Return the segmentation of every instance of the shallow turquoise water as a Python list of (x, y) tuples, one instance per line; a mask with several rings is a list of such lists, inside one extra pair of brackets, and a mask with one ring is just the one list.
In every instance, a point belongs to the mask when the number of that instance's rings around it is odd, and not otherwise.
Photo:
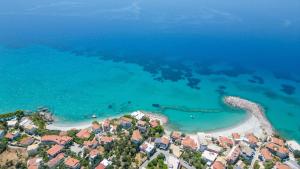
[[(165, 106), (183, 106), (189, 109), (217, 109), (221, 111), (213, 113), (197, 112), (192, 113), (175, 110), (168, 110), (161, 112), (169, 117), (171, 127), (187, 132), (212, 130), (233, 125), (245, 119), (247, 115), (243, 112), (230, 110), (221, 103), (222, 95), (215, 91), (221, 85), (226, 86), (226, 94), (244, 97), (262, 104), (266, 109), (266, 115), (276, 129), (286, 137), (300, 140), (300, 125), (297, 119), (300, 119), (300, 95), (298, 89), (291, 97), (280, 92), (282, 83), (297, 86), (296, 82), (277, 79), (270, 73), (257, 70), (266, 82), (262, 85), (247, 82), (250, 75), (241, 75), (237, 77), (230, 77), (222, 75), (195, 75), (202, 80), (200, 90), (193, 89), (186, 84), (186, 80), (180, 80), (176, 82), (166, 80), (162, 82), (153, 79), (153, 75), (145, 71), (139, 65), (121, 62), (114, 62), (96, 57), (89, 57), (77, 55), (43, 46), (32, 46), (24, 48), (8, 48), (0, 47), (0, 112), (7, 112), (19, 109), (32, 110), (40, 106), (46, 106), (51, 108), (61, 121), (80, 121), (88, 119), (94, 114), (101, 118), (112, 116), (135, 110), (158, 111), (151, 104), (158, 103)], [(266, 92), (273, 93), (272, 97), (266, 97)], [(225, 65), (218, 65), (215, 70)]]

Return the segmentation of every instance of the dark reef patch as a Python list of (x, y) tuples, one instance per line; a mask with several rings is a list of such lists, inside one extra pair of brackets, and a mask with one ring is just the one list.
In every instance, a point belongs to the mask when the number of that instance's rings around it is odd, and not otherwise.
[(200, 79), (194, 78), (189, 78), (187, 79), (188, 81), (187, 85), (192, 88), (195, 89), (200, 89), (199, 84), (201, 81)]
[(226, 87), (227, 86), (221, 85), (215, 90), (218, 94), (219, 92), (219, 95), (223, 95), (227, 94), (226, 89), (228, 88)]
[(291, 95), (295, 93), (296, 88), (293, 86), (285, 84), (282, 84), (281, 87), (282, 87), (281, 91), (288, 95)]
[(275, 78), (280, 79), (288, 80), (298, 83), (300, 83), (300, 79), (293, 76), (289, 73), (280, 72), (276, 71), (278, 72), (273, 72), (273, 73), (275, 77)]
[(261, 77), (255, 75), (251, 77), (253, 78), (252, 79), (247, 80), (251, 83), (264, 84), (264, 79)]

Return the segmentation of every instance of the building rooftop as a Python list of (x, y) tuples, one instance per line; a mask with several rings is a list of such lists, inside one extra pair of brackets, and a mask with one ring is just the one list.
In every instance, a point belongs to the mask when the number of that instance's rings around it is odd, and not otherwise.
[(284, 146), (285, 145), (284, 140), (274, 137), (271, 137), (270, 142), (271, 142), (280, 146)]
[(265, 160), (272, 160), (273, 158), (271, 152), (266, 148), (262, 148), (260, 151), (261, 155), (263, 156)]
[(55, 145), (51, 147), (47, 152), (47, 154), (51, 156), (55, 156), (57, 154), (62, 151), (63, 147), (64, 146), (59, 145)]
[(136, 141), (141, 141), (142, 140), (142, 136), (139, 130), (134, 130), (132, 135), (131, 140)]
[(85, 139), (89, 138), (91, 136), (91, 132), (87, 129), (83, 129), (79, 131), (76, 135), (78, 138)]
[(52, 159), (47, 162), (47, 166), (50, 168), (52, 168), (56, 166), (65, 158), (65, 154), (63, 153), (61, 153), (56, 156), (56, 157)]
[(46, 136), (42, 136), (41, 141), (44, 142), (54, 142), (61, 145), (64, 145), (68, 143), (72, 140), (72, 138), (68, 136), (64, 136), (52, 135), (44, 135)]
[(224, 164), (223, 163), (219, 161), (215, 161), (212, 166), (211, 168), (214, 169), (225, 169), (226, 168)]
[(76, 159), (71, 157), (68, 157), (65, 161), (65, 165), (69, 167), (72, 167), (73, 168), (79, 165), (80, 165), (79, 160)]
[(189, 148), (195, 150), (198, 148), (197, 142), (195, 140), (188, 136), (186, 136), (182, 141), (181, 143), (184, 147)]

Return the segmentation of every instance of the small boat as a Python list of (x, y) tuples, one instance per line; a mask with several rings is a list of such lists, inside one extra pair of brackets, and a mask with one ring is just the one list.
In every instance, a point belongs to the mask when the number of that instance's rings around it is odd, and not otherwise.
[(195, 117), (192, 115), (190, 115), (190, 118), (194, 119)]
[(96, 118), (98, 117), (94, 114), (93, 113), (92, 118)]

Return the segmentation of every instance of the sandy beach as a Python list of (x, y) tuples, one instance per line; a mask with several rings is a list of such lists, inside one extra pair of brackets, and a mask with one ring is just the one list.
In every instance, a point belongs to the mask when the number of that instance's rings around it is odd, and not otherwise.
[[(241, 122), (237, 122), (237, 124), (231, 127), (204, 132), (211, 135), (215, 137), (222, 136), (229, 136), (233, 133), (238, 133), (242, 134), (249, 133), (253, 133), (258, 136), (270, 135), (274, 132), (272, 127), (268, 120), (265, 117), (263, 108), (258, 104), (242, 98), (233, 96), (226, 96), (223, 100), (227, 105), (236, 108), (242, 109), (247, 111), (248, 115), (247, 119)], [(47, 126), (47, 129), (54, 130), (60, 130), (65, 131), (70, 130), (75, 128), (78, 129), (90, 128), (92, 121), (96, 120), (100, 122), (105, 119), (92, 119), (84, 122), (69, 123), (59, 122), (55, 122)], [(168, 118), (160, 114), (144, 111), (140, 111), (147, 116), (152, 120), (159, 120), (163, 125), (168, 122)], [(196, 137), (198, 134), (190, 134), (188, 135)], [(167, 128), (165, 133), (171, 133)], [(110, 117), (113, 118), (118, 118), (116, 117)]]
[(217, 137), (218, 136), (229, 136), (234, 132), (242, 134), (249, 133), (253, 133), (258, 136), (262, 137), (266, 135), (272, 135), (274, 132), (273, 128), (267, 118), (265, 117), (264, 110), (259, 104), (250, 101), (239, 97), (232, 96), (228, 96), (224, 98), (224, 103), (225, 103), (229, 106), (245, 110), (248, 114), (248, 118), (244, 121), (240, 122), (236, 125), (231, 127), (213, 131), (207, 133), (212, 135), (213, 136)]

